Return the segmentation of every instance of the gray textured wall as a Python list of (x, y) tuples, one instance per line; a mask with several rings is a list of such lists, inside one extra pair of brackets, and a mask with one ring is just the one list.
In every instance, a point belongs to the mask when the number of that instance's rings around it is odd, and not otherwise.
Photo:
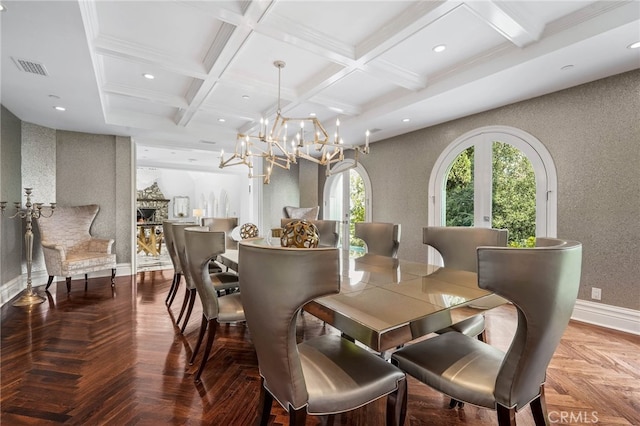
[(23, 193), (21, 177), (21, 121), (3, 106), (0, 106), (0, 201), (8, 201), (6, 215), (0, 219), (0, 285), (3, 285), (21, 275), (21, 264), (24, 251), (22, 241), (22, 221), (18, 219), (8, 219), (10, 215), (14, 213), (13, 202), (22, 200)]
[(98, 204), (101, 208), (91, 228), (92, 235), (102, 238), (111, 238), (115, 239), (114, 250), (118, 263), (132, 263), (131, 252), (132, 231), (135, 220), (133, 214), (133, 187), (132, 164), (133, 150), (130, 138), (63, 131), (57, 131), (57, 148), (56, 153), (57, 163), (56, 186), (58, 205), (65, 206), (91, 204)]
[(318, 170), (319, 168), (317, 164), (309, 161), (303, 160), (299, 162), (300, 177), (299, 184), (300, 198), (299, 207), (313, 207), (319, 205), (318, 186), (319, 188), (318, 175)]
[(403, 228), (400, 257), (411, 259), (425, 259), (427, 253), (421, 242), (421, 228), (427, 224), (428, 205), (427, 200), (429, 177), (435, 161), (445, 148), (459, 136), (471, 130), (488, 125), (503, 125), (515, 127), (530, 133), (543, 143), (551, 153), (558, 172), (558, 236), (583, 242), (583, 272), (579, 298), (589, 300), (591, 287), (602, 287), (602, 303), (640, 310), (640, 154), (640, 71), (636, 70), (573, 88), (417, 131), (373, 144), (370, 155), (361, 159), (372, 181), (373, 221), (401, 222)]
[(288, 206), (300, 206), (299, 175), (299, 170), (298, 165), (291, 165), (291, 169), (287, 171), (276, 167), (272, 172), (271, 183), (267, 185), (263, 185), (263, 226), (269, 229), (280, 226), (280, 220), (283, 216), (283, 207)]
[[(22, 155), (22, 187), (33, 187), (32, 201), (48, 204), (56, 201), (56, 130), (26, 122), (22, 122), (22, 145), (21, 149)], [(40, 243), (40, 235), (38, 227), (34, 223), (33, 230), (34, 236), (33, 259), (32, 271), (42, 271), (46, 269)], [(24, 264), (21, 272), (26, 273), (26, 264)]]

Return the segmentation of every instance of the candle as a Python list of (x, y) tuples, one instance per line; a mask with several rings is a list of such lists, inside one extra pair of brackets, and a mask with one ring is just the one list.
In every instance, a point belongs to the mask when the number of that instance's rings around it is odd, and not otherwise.
[(304, 121), (301, 121), (300, 125), (301, 143), (304, 143)]
[(365, 137), (365, 149), (368, 149), (369, 145), (370, 131), (368, 130), (366, 130)]

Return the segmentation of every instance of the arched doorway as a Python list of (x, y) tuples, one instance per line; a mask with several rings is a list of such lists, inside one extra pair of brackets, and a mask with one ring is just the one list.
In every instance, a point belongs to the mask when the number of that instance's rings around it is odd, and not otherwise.
[(368, 174), (362, 165), (351, 159), (347, 159), (332, 168), (332, 174), (325, 182), (323, 193), (324, 204), (323, 213), (323, 220), (339, 220), (341, 224), (340, 246), (349, 246), (353, 235), (354, 223), (358, 221), (371, 221), (371, 201), (370, 197), (371, 191), (371, 184)]
[[(429, 184), (429, 194), (430, 206), (428, 218), (429, 225), (442, 226), (511, 227), (510, 245), (522, 245), (523, 229), (530, 228), (534, 236), (557, 236), (557, 178), (554, 164), (549, 153), (541, 142), (533, 136), (521, 130), (505, 126), (488, 126), (471, 131), (458, 138), (445, 149), (436, 162), (432, 171)], [(513, 218), (516, 213), (527, 217)], [(525, 185), (531, 185), (530, 192)]]

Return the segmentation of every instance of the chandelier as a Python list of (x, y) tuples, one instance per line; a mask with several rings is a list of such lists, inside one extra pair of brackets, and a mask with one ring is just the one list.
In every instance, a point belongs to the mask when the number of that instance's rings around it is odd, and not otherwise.
[[(327, 177), (332, 173), (332, 165), (344, 161), (344, 149), (351, 149), (355, 151), (354, 158), (355, 162), (349, 167), (341, 167), (340, 172), (357, 166), (359, 153), (369, 154), (369, 131), (367, 130), (365, 138), (365, 146), (346, 145), (339, 134), (340, 120), (336, 119), (336, 130), (332, 140), (321, 122), (315, 117), (293, 118), (283, 116), (281, 112), (281, 72), (286, 64), (282, 61), (275, 61), (274, 65), (278, 70), (278, 99), (276, 115), (273, 125), (269, 130), (269, 120), (264, 118), (260, 118), (260, 127), (257, 135), (238, 133), (236, 139), (234, 152), (225, 160), (224, 151), (220, 152), (220, 168), (239, 165), (248, 166), (250, 178), (263, 178), (263, 183), (268, 185), (274, 167), (289, 170), (292, 163), (296, 164), (300, 158), (326, 167)], [(254, 160), (262, 160), (266, 166), (263, 174), (254, 174)]]

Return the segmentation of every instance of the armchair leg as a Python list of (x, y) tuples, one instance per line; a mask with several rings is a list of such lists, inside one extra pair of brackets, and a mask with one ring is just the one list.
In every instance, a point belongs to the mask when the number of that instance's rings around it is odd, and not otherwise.
[(217, 321), (214, 319), (208, 321), (209, 325), (206, 345), (202, 360), (199, 368), (194, 380), (196, 383), (200, 383), (200, 377), (208, 359), (214, 340), (216, 332), (217, 325)]
[(48, 281), (46, 285), (45, 290), (49, 290), (48, 289), (52, 283), (54, 278), (54, 276), (50, 275), (49, 276)]
[(115, 287), (115, 280), (116, 272), (116, 268), (112, 268), (111, 281), (111, 287)]
[(405, 420), (407, 407), (407, 380), (405, 379), (399, 381), (397, 390), (387, 396), (386, 421), (386, 426), (399, 426), (403, 425)]
[(88, 274), (84, 274), (85, 280), (85, 292), (87, 291), (88, 287)]
[(516, 426), (516, 415), (515, 408), (507, 408), (499, 404), (498, 403), (497, 408), (498, 426)]
[(196, 297), (196, 289), (190, 289), (189, 292), (190, 293), (188, 306), (183, 324), (181, 328), (181, 333), (183, 334), (186, 328), (186, 326), (190, 318), (193, 308)]
[(546, 404), (544, 393), (544, 385), (542, 385), (540, 389), (540, 395), (531, 402), (530, 405), (535, 424), (537, 426), (546, 426), (549, 424), (548, 420)]
[(487, 343), (486, 330), (484, 330), (479, 334), (478, 334), (477, 338), (482, 342)]
[(67, 278), (66, 276), (66, 281), (67, 293), (70, 293), (71, 285), (71, 278), (69, 275)]
[(259, 426), (267, 426), (269, 421), (273, 398), (269, 391), (264, 387), (264, 380), (265, 379), (261, 378), (261, 389), (260, 393), (258, 411), (260, 413), (260, 417)]

